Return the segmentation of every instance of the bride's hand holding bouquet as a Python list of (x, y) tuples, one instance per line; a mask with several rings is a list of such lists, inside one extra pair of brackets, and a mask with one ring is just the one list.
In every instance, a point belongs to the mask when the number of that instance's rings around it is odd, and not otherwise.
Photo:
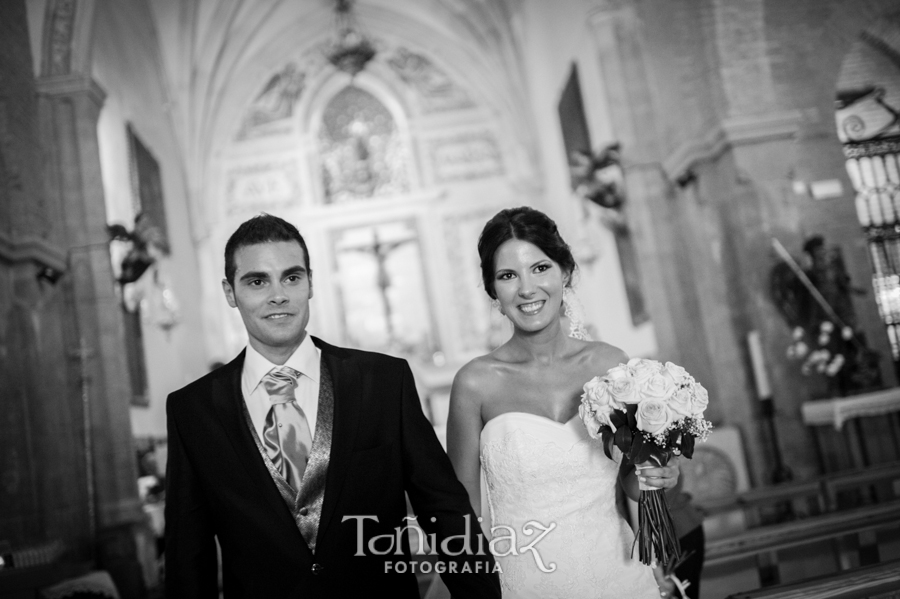
[(635, 466), (638, 471), (640, 493), (638, 541), (640, 560), (648, 565), (656, 559), (665, 567), (677, 561), (680, 552), (665, 497), (661, 491), (672, 472), (665, 470), (666, 478), (649, 478), (666, 468), (673, 456), (692, 457), (695, 439), (706, 440), (712, 425), (702, 417), (708, 403), (708, 392), (681, 367), (670, 362), (664, 364), (654, 360), (634, 358), (609, 370), (605, 375), (595, 377), (585, 384), (579, 414), (592, 438), (602, 438), (605, 452), (612, 460), (611, 449), (613, 445), (623, 453), (623, 463)]

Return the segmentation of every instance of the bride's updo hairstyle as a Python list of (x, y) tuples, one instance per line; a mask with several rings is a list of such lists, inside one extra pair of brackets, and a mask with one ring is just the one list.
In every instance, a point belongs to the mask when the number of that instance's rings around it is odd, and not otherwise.
[(571, 283), (571, 276), (576, 268), (575, 260), (568, 245), (559, 234), (556, 223), (544, 213), (532, 208), (524, 206), (502, 210), (488, 221), (481, 232), (478, 242), (478, 249), (484, 286), (487, 293), (492, 299), (497, 299), (494, 287), (494, 260), (496, 252), (503, 243), (511, 239), (516, 239), (528, 242), (536, 246), (552, 260), (558, 264), (566, 275), (570, 275), (567, 285)]

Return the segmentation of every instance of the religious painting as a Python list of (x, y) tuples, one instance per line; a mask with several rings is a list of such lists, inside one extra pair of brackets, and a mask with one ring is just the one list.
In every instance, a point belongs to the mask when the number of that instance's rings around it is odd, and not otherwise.
[(136, 229), (140, 225), (146, 235), (151, 235), (156, 246), (163, 249), (163, 253), (168, 253), (169, 244), (161, 174), (159, 162), (136, 134), (130, 124), (127, 129), (130, 152), (130, 171), (132, 187), (132, 198), (135, 217)]
[(258, 137), (263, 137), (286, 133), (290, 130), (290, 119), (294, 113), (294, 108), (305, 86), (306, 76), (295, 63), (288, 63), (282, 70), (271, 76), (248, 108), (236, 139), (243, 140)]
[(349, 345), (430, 361), (437, 347), (417, 228), (413, 220), (403, 220), (340, 230), (334, 233), (334, 247), (335, 267), (346, 338)]
[(414, 89), (423, 111), (427, 113), (466, 109), (474, 107), (474, 103), (464, 89), (460, 87), (441, 69), (425, 56), (411, 52), (404, 48), (398, 48), (396, 52), (387, 59), (387, 63), (403, 81)]
[[(123, 293), (141, 279), (158, 258), (169, 253), (169, 245), (160, 164), (129, 124), (127, 129), (133, 207), (135, 216), (134, 228), (129, 232), (121, 225), (113, 225), (109, 228), (112, 239), (128, 238), (130, 244), (128, 251), (121, 260), (119, 282), (123, 287)], [(122, 301), (123, 326), (125, 335), (125, 351), (131, 385), (131, 405), (149, 406), (148, 380), (143, 342), (142, 302)]]
[(318, 137), (322, 179), (326, 203), (333, 204), (396, 195), (410, 190), (409, 153), (402, 140), (393, 115), (375, 96), (355, 86), (348, 86), (336, 95), (325, 108)]
[[(571, 71), (558, 103), (558, 114), (567, 158), (570, 162), (578, 155), (584, 153), (590, 153), (592, 149), (588, 127), (579, 80), (577, 65), (573, 63)], [(573, 190), (575, 185), (573, 180)]]

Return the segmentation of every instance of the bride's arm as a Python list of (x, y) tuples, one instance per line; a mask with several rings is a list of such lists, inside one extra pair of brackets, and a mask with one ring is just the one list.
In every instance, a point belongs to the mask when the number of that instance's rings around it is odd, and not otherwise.
[(480, 435), (483, 426), (478, 388), (472, 367), (468, 364), (456, 374), (451, 390), (447, 428), (447, 451), (458, 478), (467, 490), (473, 509), (477, 516), (481, 516), (480, 461)]

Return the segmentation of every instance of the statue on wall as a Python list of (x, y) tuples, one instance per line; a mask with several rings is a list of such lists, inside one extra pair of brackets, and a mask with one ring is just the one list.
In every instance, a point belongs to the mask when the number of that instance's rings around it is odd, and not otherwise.
[(624, 180), (624, 174), (621, 164), (619, 143), (613, 143), (594, 153), (590, 151), (578, 150), (571, 152), (569, 157), (570, 173), (574, 186), (574, 190), (577, 195), (604, 208), (616, 210), (622, 207), (625, 201)]
[(147, 213), (143, 212), (136, 215), (133, 230), (129, 231), (124, 225), (117, 223), (106, 226), (111, 241), (123, 242), (127, 248), (127, 252), (119, 264), (120, 272), (117, 281), (123, 285), (136, 282), (146, 271), (153, 264), (161, 257), (169, 254), (169, 247), (164, 235), (159, 227), (154, 224)]
[(864, 335), (858, 328), (853, 295), (866, 295), (866, 290), (852, 285), (839, 246), (828, 247), (820, 234), (808, 238), (804, 244), (804, 266), (800, 266), (777, 241), (772, 240), (782, 260), (772, 268), (770, 276), (770, 293), (776, 307), (792, 330), (792, 340), (787, 350), (787, 358), (801, 362), (800, 370), (805, 376), (819, 376), (825, 383), (824, 394), (830, 396), (844, 396), (876, 389), (882, 385), (878, 353), (867, 347)]
[(121, 285), (123, 306), (127, 312), (134, 313), (139, 311), (144, 321), (154, 324), (167, 331), (177, 324), (180, 319), (178, 304), (168, 282), (168, 278), (161, 270), (160, 263), (170, 252), (169, 245), (161, 228), (157, 226), (146, 212), (142, 212), (137, 215), (133, 229), (129, 231), (124, 225), (118, 224), (107, 225), (114, 263), (119, 273), (116, 281)]

